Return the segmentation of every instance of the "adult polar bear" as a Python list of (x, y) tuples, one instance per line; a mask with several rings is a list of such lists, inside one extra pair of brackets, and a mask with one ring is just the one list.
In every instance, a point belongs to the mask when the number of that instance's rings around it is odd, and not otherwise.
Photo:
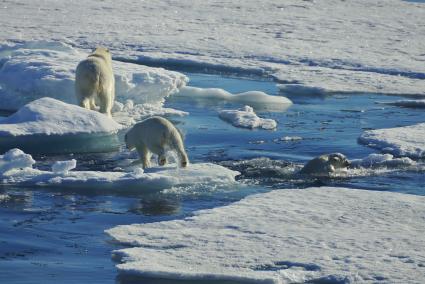
[(151, 152), (158, 155), (158, 164), (162, 166), (166, 164), (167, 160), (165, 155), (168, 149), (176, 152), (180, 160), (180, 165), (185, 168), (189, 162), (188, 157), (185, 151), (181, 134), (173, 124), (165, 118), (154, 116), (136, 124), (125, 134), (125, 141), (126, 145), (129, 150), (136, 148), (143, 166), (143, 168), (150, 167)]
[(112, 68), (112, 60), (111, 55), (108, 49), (103, 47), (97, 47), (94, 52), (90, 54), (87, 58), (79, 63), (76, 70), (75, 90), (77, 99), (80, 106), (87, 109), (96, 110), (97, 108), (95, 102), (97, 100), (100, 108), (99, 111), (111, 117), (111, 110), (114, 102), (115, 94), (115, 81)]

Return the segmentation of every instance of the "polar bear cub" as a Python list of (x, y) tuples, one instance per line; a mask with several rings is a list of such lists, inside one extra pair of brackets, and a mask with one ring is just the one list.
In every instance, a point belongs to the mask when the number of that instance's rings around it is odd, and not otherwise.
[(171, 122), (164, 118), (154, 116), (136, 124), (125, 134), (125, 141), (126, 145), (129, 150), (136, 148), (144, 168), (150, 167), (150, 160), (152, 152), (158, 156), (158, 164), (162, 166), (166, 164), (167, 160), (165, 155), (168, 150), (175, 151), (179, 158), (181, 167), (186, 167), (189, 162), (188, 157), (185, 151), (181, 135), (175, 126)]
[(111, 117), (111, 110), (114, 102), (115, 94), (115, 81), (112, 68), (112, 60), (111, 55), (108, 49), (103, 47), (97, 47), (94, 52), (90, 54), (87, 58), (79, 63), (76, 70), (75, 90), (77, 99), (79, 105), (87, 109), (96, 110), (97, 108), (95, 103), (96, 99), (99, 103), (99, 111)]
[(311, 160), (301, 169), (300, 173), (305, 174), (316, 176), (327, 176), (331, 173), (335, 172), (337, 169), (341, 169), (346, 168), (351, 165), (348, 160), (343, 154), (339, 153), (333, 153), (331, 154), (325, 154), (315, 158)]

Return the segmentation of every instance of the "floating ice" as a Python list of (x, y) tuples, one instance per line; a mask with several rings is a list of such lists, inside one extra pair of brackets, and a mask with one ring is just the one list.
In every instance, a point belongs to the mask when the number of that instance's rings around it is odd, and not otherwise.
[(68, 171), (75, 167), (76, 161), (68, 161), (56, 162), (53, 166), (51, 171), (44, 171), (32, 168), (32, 166), (35, 162), (30, 155), (24, 153), (20, 150), (14, 149), (0, 157), (0, 178), (1, 184), (20, 186), (31, 186), (54, 187), (92, 190), (96, 189), (105, 191), (110, 190), (121, 192), (156, 191), (176, 186), (180, 186), (198, 184), (205, 184), (222, 185), (235, 184), (235, 178), (239, 173), (214, 164), (206, 163), (192, 164), (183, 169), (179, 168), (174, 165), (170, 165), (165, 167), (155, 167), (147, 169), (144, 171), (136, 168), (131, 172), (112, 172), (90, 171)]
[(77, 162), (75, 159), (71, 159), (73, 160), (63, 161), (56, 161), (52, 166), (52, 172), (56, 173), (57, 174), (68, 174), (69, 171), (75, 168), (76, 168)]
[(28, 154), (26, 154), (22, 151), (19, 149), (15, 148), (10, 150), (3, 155), (0, 155), (0, 173), (4, 173), (10, 170), (16, 169), (27, 168), (31, 168), (32, 166), (35, 162), (32, 158), (32, 156)]
[(423, 100), (400, 100), (392, 102), (379, 102), (382, 104), (392, 105), (401, 107), (410, 108), (425, 108), (425, 99), (421, 99)]
[(380, 279), (400, 283), (415, 283), (424, 276), (421, 268), (424, 264), (422, 249), (425, 245), (425, 225), (422, 217), (425, 213), (425, 197), (385, 192), (378, 192), (352, 189), (320, 187), (322, 188), (276, 190), (268, 193), (251, 196), (225, 207), (200, 211), (195, 216), (180, 220), (119, 226), (105, 231), (118, 242), (135, 247), (114, 251), (113, 255), (121, 261), (117, 266), (120, 273), (167, 279), (214, 280), (232, 280), (274, 283), (320, 282), (327, 278), (326, 283), (375, 283)]
[(379, 167), (384, 167), (391, 168), (411, 166), (416, 164), (416, 162), (407, 157), (398, 158), (394, 158), (394, 156), (390, 154), (377, 154), (373, 153), (362, 159), (355, 159), (350, 161), (352, 167), (374, 168)]
[(8, 117), (0, 120), (0, 148), (4, 150), (19, 146), (31, 152), (70, 152), (68, 151), (85, 152), (108, 151), (118, 147), (118, 141), (115, 134), (124, 127), (117, 123), (112, 119), (98, 112), (85, 109), (78, 106), (65, 103), (52, 98), (45, 97), (29, 103), (21, 108), (15, 113)]
[(207, 100), (214, 101), (225, 101), (232, 102), (249, 105), (255, 108), (266, 109), (272, 111), (283, 111), (292, 105), (291, 101), (285, 97), (279, 96), (272, 96), (260, 91), (250, 91), (242, 93), (237, 94), (233, 94), (226, 91), (222, 89), (216, 88), (201, 88), (186, 86), (181, 88), (179, 92), (175, 97), (183, 97), (187, 99), (198, 101), (203, 101)]
[(412, 126), (400, 127), (384, 129), (370, 130), (364, 132), (359, 138), (359, 142), (367, 145), (371, 147), (380, 149), (385, 152), (390, 153), (396, 156), (405, 156), (413, 158), (421, 158), (425, 157), (425, 123), (420, 123)]
[(223, 110), (219, 111), (219, 117), (237, 127), (249, 128), (251, 129), (256, 128), (260, 128), (268, 130), (272, 130), (276, 128), (277, 124), (275, 120), (271, 119), (264, 119), (257, 116), (252, 107), (248, 106), (244, 106), (242, 109), (236, 110)]
[[(41, 97), (52, 97), (68, 103), (76, 103), (74, 89), (75, 69), (79, 61), (85, 58), (88, 53), (81, 52), (67, 44), (60, 42), (51, 42), (40, 41), (36, 42), (27, 42), (11, 45), (0, 45), (0, 84), (1, 88), (0, 93), (1, 102), (0, 109), (15, 110), (27, 103)], [(113, 68), (116, 81), (116, 100), (123, 101), (131, 98), (136, 104), (149, 103), (163, 103), (164, 98), (175, 92), (180, 88), (185, 85), (188, 80), (186, 76), (180, 73), (166, 70), (161, 68), (153, 68), (145, 66), (113, 61)]]

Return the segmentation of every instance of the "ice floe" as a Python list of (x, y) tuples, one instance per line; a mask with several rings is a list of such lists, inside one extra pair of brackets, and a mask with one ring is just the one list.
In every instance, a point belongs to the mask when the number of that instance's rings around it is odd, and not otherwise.
[(183, 97), (186, 99), (197, 101), (221, 101), (232, 102), (251, 106), (255, 109), (265, 109), (271, 111), (284, 111), (293, 104), (288, 98), (280, 96), (275, 96), (269, 95), (261, 91), (250, 91), (242, 93), (237, 94), (233, 94), (229, 92), (219, 88), (199, 88), (190, 86), (182, 87), (176, 97)]
[[(423, 4), (408, 1), (388, 0), (385, 4), (353, 1), (349, 3), (333, 0), (324, 2), (288, 0), (281, 4), (271, 0), (263, 1), (260, 8), (256, 1), (240, 3), (227, 2), (221, 6), (210, 0), (195, 4), (187, 2), (181, 5), (170, 5), (165, 2), (149, 1), (137, 2), (125, 0), (119, 3), (109, 3), (99, 8), (97, 1), (88, 1), (83, 5), (70, 5), (58, 1), (52, 2), (46, 7), (43, 0), (34, 0), (30, 6), (9, 1), (0, 12), (0, 25), (4, 27), (2, 35), (3, 40), (57, 39), (66, 40), (79, 47), (91, 48), (98, 44), (109, 46), (116, 56), (151, 65), (202, 71), (209, 70), (240, 74), (273, 76), (281, 82), (295, 82), (309, 87), (335, 91), (412, 94), (424, 95), (425, 77), (423, 58), (424, 27), (417, 23), (423, 12)], [(110, 25), (104, 29), (104, 14), (112, 12), (113, 16), (108, 19)], [(84, 33), (74, 27), (76, 23), (85, 28)], [(198, 16), (209, 14), (207, 19)], [(262, 17), (257, 17), (260, 10)]]
[(115, 134), (124, 127), (117, 123), (112, 119), (98, 112), (89, 110), (51, 98), (45, 97), (31, 102), (23, 106), (15, 113), (10, 116), (0, 120), (0, 148), (5, 150), (19, 146), (28, 151), (33, 152), (54, 152), (58, 153), (63, 152), (86, 152), (109, 151), (118, 147), (118, 140)]
[(75, 171), (71, 170), (77, 165), (75, 160), (55, 162), (52, 167), (52, 171), (40, 170), (32, 167), (35, 162), (30, 155), (25, 153), (18, 149), (13, 149), (0, 156), (0, 181), (3, 185), (26, 186), (55, 187), (76, 189), (99, 190), (103, 191), (112, 190), (119, 192), (144, 192), (155, 191), (170, 188), (174, 186), (179, 186), (199, 184), (212, 185), (235, 185), (235, 177), (240, 173), (225, 168), (221, 166), (209, 163), (192, 164), (186, 168), (179, 168), (174, 165), (169, 165), (165, 167), (155, 167), (144, 170), (140, 168), (134, 168), (128, 172)]
[(392, 102), (379, 102), (380, 104), (384, 104), (402, 107), (409, 108), (425, 108), (425, 99), (421, 100), (400, 100)]
[[(89, 54), (78, 50), (66, 43), (46, 41), (37, 41), (0, 45), (0, 96), (1, 100), (0, 109), (15, 110), (27, 103), (41, 97), (51, 97), (69, 103), (76, 103), (74, 89), (75, 69), (79, 61), (85, 58)], [(159, 68), (155, 68), (139, 65), (113, 61), (113, 68), (116, 81), (116, 100), (120, 102), (131, 100), (136, 104), (155, 104), (162, 106), (164, 99), (186, 84), (188, 78), (180, 73)]]
[(425, 197), (393, 193), (340, 188), (319, 188), (278, 190), (248, 197), (229, 206), (200, 211), (193, 216), (181, 220), (119, 226), (105, 231), (118, 242), (131, 247), (114, 251), (113, 255), (121, 261), (117, 266), (120, 273), (167, 279), (213, 280), (227, 280), (250, 281), (257, 283), (298, 283), (302, 282), (327, 283), (375, 283), (381, 281), (415, 283), (424, 276), (421, 267), (425, 266), (422, 249), (425, 245), (425, 226), (421, 216), (425, 214)]
[(381, 151), (392, 154), (396, 156), (406, 156), (412, 158), (425, 158), (425, 123), (421, 123), (415, 125), (400, 127), (383, 129), (369, 130), (364, 132), (359, 138), (359, 142), (371, 147), (380, 149)]
[(356, 159), (350, 160), (351, 166), (352, 167), (375, 168), (379, 167), (396, 168), (413, 166), (417, 163), (415, 161), (407, 157), (396, 158), (391, 154), (379, 154), (373, 153), (362, 159)]
[(238, 110), (223, 110), (219, 111), (219, 117), (225, 121), (226, 121), (237, 127), (248, 128), (252, 129), (255, 128), (260, 128), (268, 130), (274, 130), (277, 126), (277, 122), (272, 119), (266, 119), (258, 117), (251, 106), (245, 106)]

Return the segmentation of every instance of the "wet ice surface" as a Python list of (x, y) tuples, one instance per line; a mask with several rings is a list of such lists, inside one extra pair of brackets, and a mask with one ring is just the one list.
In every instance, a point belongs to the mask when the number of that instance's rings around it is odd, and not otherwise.
[[(104, 230), (120, 225), (176, 219), (191, 215), (194, 211), (228, 204), (252, 193), (269, 191), (274, 188), (289, 188), (322, 185), (340, 186), (409, 193), (425, 195), (421, 185), (424, 170), (420, 160), (416, 166), (355, 170), (335, 178), (317, 179), (300, 177), (295, 174), (307, 160), (324, 153), (341, 152), (351, 159), (363, 158), (378, 151), (357, 143), (357, 139), (365, 130), (388, 127), (405, 126), (423, 122), (423, 112), (419, 109), (408, 109), (389, 105), (375, 104), (376, 101), (395, 101), (403, 98), (369, 95), (337, 95), (313, 97), (307, 96), (289, 96), (294, 104), (284, 112), (270, 112), (260, 109), (255, 111), (259, 116), (276, 120), (279, 124), (275, 131), (252, 130), (237, 128), (222, 121), (218, 116), (218, 111), (224, 108), (237, 109), (244, 105), (223, 101), (198, 101), (196, 105), (176, 96), (170, 97), (165, 106), (189, 112), (190, 116), (173, 118), (173, 122), (183, 131), (191, 162), (216, 162), (244, 172), (240, 180), (246, 186), (240, 187), (205, 187), (201, 185), (168, 189), (160, 193), (102, 194), (97, 191), (90, 193), (83, 189), (75, 190), (48, 189), (42, 190), (0, 187), (0, 213), (0, 259), (3, 272), (2, 279), (16, 279), (29, 282), (58, 283), (84, 282), (113, 283), (118, 275), (110, 257), (111, 250), (122, 247), (109, 242), (109, 237), (103, 234)], [(77, 159), (77, 170), (89, 170), (112, 171), (120, 166), (123, 158), (117, 159), (117, 152), (101, 154), (84, 154), (47, 156), (33, 155), (39, 169), (50, 170), (54, 161)], [(187, 74), (191, 80), (189, 85), (197, 87), (218, 87), (235, 94), (256, 89), (275, 96), (279, 92), (273, 83), (220, 77), (209, 75)]]

